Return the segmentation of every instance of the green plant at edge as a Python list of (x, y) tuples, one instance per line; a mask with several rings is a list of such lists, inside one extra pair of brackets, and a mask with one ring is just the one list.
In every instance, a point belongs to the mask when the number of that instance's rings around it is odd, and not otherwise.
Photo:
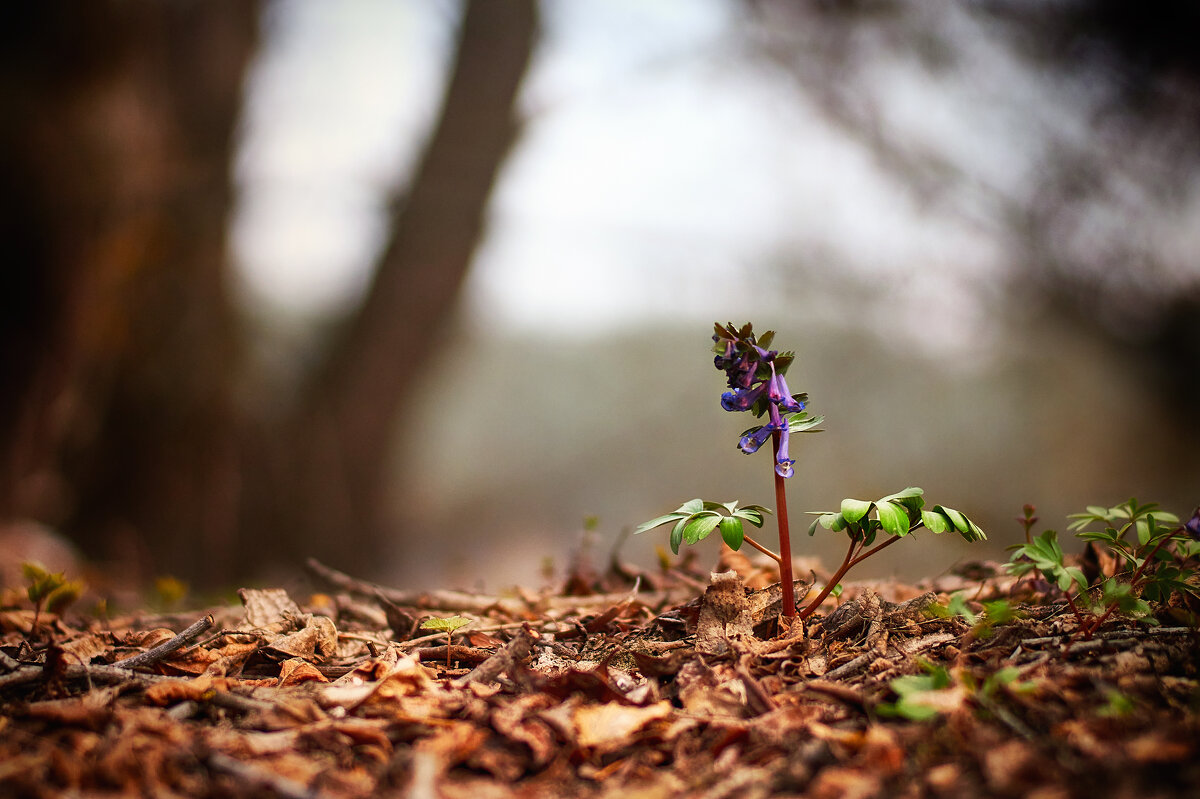
[(472, 620), (458, 615), (447, 617), (436, 617), (428, 619), (420, 625), (421, 629), (440, 631), (446, 632), (447, 660), (447, 670), (451, 668), (451, 642), (453, 633), (471, 622)]
[(1124, 570), (1093, 587), (1079, 567), (1068, 565), (1056, 531), (1047, 530), (1027, 543), (1014, 547), (1007, 568), (1010, 574), (1021, 576), (1037, 571), (1062, 592), (1078, 623), (1078, 635), (1089, 639), (1114, 612), (1153, 622), (1149, 601), (1164, 602), (1176, 591), (1200, 597), (1200, 587), (1191, 581), (1197, 576), (1196, 561), (1200, 553), (1200, 508), (1182, 525), (1177, 515), (1162, 510), (1154, 503), (1141, 504), (1134, 498), (1113, 507), (1089, 506), (1084, 513), (1071, 514), (1069, 527), (1080, 541), (1094, 542), (1105, 548), (1122, 562)]

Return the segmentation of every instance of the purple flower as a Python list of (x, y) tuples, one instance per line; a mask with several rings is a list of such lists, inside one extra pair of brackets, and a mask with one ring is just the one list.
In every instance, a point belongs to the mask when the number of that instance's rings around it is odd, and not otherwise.
[[(769, 423), (744, 431), (737, 447), (746, 453), (756, 453), (773, 433), (779, 432), (775, 463), (776, 474), (784, 478), (792, 476), (794, 460), (789, 455), (789, 421), (782, 415), (804, 411), (803, 394), (793, 396), (783, 374), (792, 361), (792, 353), (781, 353), (759, 345), (749, 324), (739, 330), (730, 325), (723, 328), (717, 325), (714, 365), (726, 373), (728, 390), (721, 395), (722, 409), (732, 412), (750, 411), (757, 417), (769, 413)], [(764, 341), (769, 341), (773, 334), (764, 334)]]
[(1188, 521), (1184, 523), (1183, 528), (1192, 539), (1200, 541), (1200, 506), (1194, 512)]
[(771, 421), (766, 427), (772, 430), (778, 430), (780, 434), (778, 447), (776, 453), (776, 463), (775, 470), (780, 477), (786, 478), (792, 476), (794, 460), (789, 457), (789, 423), (780, 416), (778, 403), (772, 402), (769, 410)]
[(750, 454), (755, 453), (770, 436), (772, 431), (769, 425), (765, 425), (748, 430), (741, 438), (737, 447), (745, 453)]
[(763, 392), (765, 384), (761, 384), (757, 387), (749, 389), (736, 388), (722, 394), (721, 401), (722, 408), (727, 411), (743, 411), (750, 410), (754, 403), (758, 401)]
[(796, 413), (804, 410), (804, 404), (793, 397), (783, 375), (774, 373), (774, 368), (772, 364), (772, 376), (769, 382), (768, 395), (770, 400), (785, 412)]

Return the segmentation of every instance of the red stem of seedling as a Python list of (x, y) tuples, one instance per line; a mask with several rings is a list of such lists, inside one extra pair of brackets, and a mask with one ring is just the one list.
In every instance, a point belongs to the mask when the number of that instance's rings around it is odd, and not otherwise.
[(855, 550), (859, 543), (856, 539), (851, 539), (849, 547), (841, 565), (832, 577), (827, 582), (824, 588), (813, 601), (808, 604), (799, 616), (801, 622), (813, 614), (823, 601), (833, 590), (852, 565), (854, 561)]
[[(1143, 560), (1131, 576), (1129, 583), (1131, 587), (1136, 587), (1138, 581), (1141, 577), (1147, 565), (1153, 560), (1157, 553), (1161, 549), (1179, 532), (1180, 528), (1165, 535)], [(1087, 625), (1081, 617), (1079, 631), (1084, 637), (1089, 639), (1102, 625), (1118, 606), (1117, 602), (1111, 602), (1101, 616), (1097, 617), (1093, 623)], [(1072, 610), (1076, 608), (1068, 595), (1068, 600), (1071, 604)]]
[[(796, 616), (793, 569), (790, 540), (790, 533), (786, 502), (786, 480), (774, 471), (775, 463), (774, 458), (771, 463), (774, 477), (779, 537), (779, 550), (778, 557), (782, 594), (782, 616), (792, 618)], [(773, 453), (777, 456), (780, 445), (781, 431), (772, 431)]]
[(766, 555), (778, 563), (781, 561), (780, 555), (770, 550), (758, 542), (748, 535), (744, 535), (743, 540), (746, 544)]
[[(799, 615), (800, 620), (805, 620), (815, 612), (824, 600), (840, 582), (850, 568), (899, 540), (900, 536), (893, 536), (864, 552), (856, 554), (856, 550), (861, 550), (861, 543), (855, 539), (851, 539), (847, 552), (840, 567), (826, 584), (825, 588), (821, 591), (813, 601), (809, 603)], [(909, 530), (915, 529), (915, 525)]]

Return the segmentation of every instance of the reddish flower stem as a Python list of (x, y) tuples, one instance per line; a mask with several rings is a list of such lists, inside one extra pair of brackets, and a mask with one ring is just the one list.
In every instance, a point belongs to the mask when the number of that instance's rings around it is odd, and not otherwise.
[[(775, 462), (774, 457), (771, 463), (774, 479), (779, 536), (779, 550), (778, 557), (782, 595), (782, 616), (789, 618), (796, 617), (794, 582), (789, 527), (786, 502), (786, 480), (774, 470)], [(780, 430), (772, 431), (773, 454), (777, 456), (781, 437)]]

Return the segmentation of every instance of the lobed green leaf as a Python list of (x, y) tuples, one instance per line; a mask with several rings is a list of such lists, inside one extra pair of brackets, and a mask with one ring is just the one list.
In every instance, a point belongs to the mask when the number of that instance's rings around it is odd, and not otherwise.
[(880, 525), (884, 531), (894, 536), (902, 537), (908, 534), (910, 525), (907, 508), (901, 505), (888, 501), (876, 505), (876, 512)]
[(739, 518), (733, 517), (725, 517), (719, 521), (720, 531), (723, 539), (728, 546), (735, 551), (739, 549), (744, 541), (744, 530), (742, 522)]
[(452, 632), (470, 623), (471, 619), (460, 616), (451, 616), (442, 618), (435, 617), (422, 622), (421, 627), (423, 629)]
[(851, 498), (842, 499), (840, 513), (842, 518), (848, 523), (852, 524), (857, 522), (869, 513), (874, 506), (873, 502), (864, 501)]
[(692, 516), (687, 522), (683, 531), (683, 538), (686, 543), (693, 545), (707, 537), (720, 523), (723, 517), (719, 514), (714, 512), (702, 512)]

